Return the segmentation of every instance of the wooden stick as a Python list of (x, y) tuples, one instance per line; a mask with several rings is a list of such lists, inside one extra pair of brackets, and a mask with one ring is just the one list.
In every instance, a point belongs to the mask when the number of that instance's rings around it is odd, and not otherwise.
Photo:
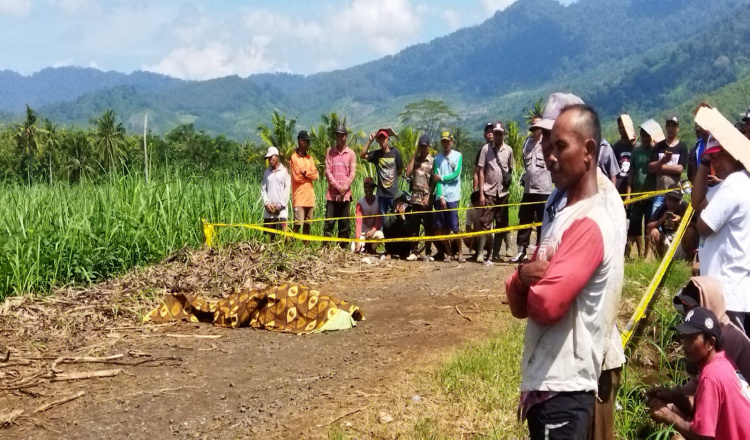
[[(331, 425), (342, 419), (346, 417), (357, 413), (369, 408), (370, 404), (366, 406), (362, 407), (348, 412), (338, 417), (327, 424), (328, 425)], [(326, 426), (326, 425), (316, 425), (319, 427)]]
[(0, 387), (0, 391), (12, 391), (19, 390), (27, 388), (35, 387), (41, 383), (41, 381), (37, 380), (33, 381), (32, 381), (17, 385), (6, 387)]
[(66, 397), (62, 399), (51, 402), (40, 407), (35, 410), (34, 413), (44, 412), (56, 406), (58, 406), (79, 398), (85, 395), (85, 391), (80, 391), (73, 395)]
[(52, 364), (51, 369), (55, 371), (58, 364), (69, 363), (107, 363), (111, 361), (123, 358), (125, 354), (119, 354), (106, 357), (91, 357), (87, 356), (77, 357), (61, 357), (55, 360)]
[(115, 369), (111, 370), (102, 370), (90, 372), (78, 372), (58, 375), (51, 379), (51, 382), (79, 380), (95, 378), (99, 378), (114, 377), (118, 375), (124, 371), (121, 369)]
[(32, 364), (33, 363), (29, 360), (24, 359), (16, 361), (5, 363), (0, 363), (0, 368), (14, 367), (17, 366), (27, 366)]
[(154, 335), (140, 335), (143, 337), (149, 338), (162, 337), (166, 337), (186, 339), (191, 339), (189, 338), (198, 339), (218, 339), (223, 337), (223, 335), (198, 335), (176, 334), (172, 334), (166, 333), (168, 334)]
[(0, 429), (8, 429), (14, 424), (16, 419), (18, 419), (24, 412), (23, 408), (22, 409), (14, 410), (9, 413), (4, 413), (0, 414)]
[(473, 320), (469, 317), (464, 315), (458, 307), (456, 304), (455, 309), (460, 316), (465, 319), (469, 321), (469, 322), (473, 322)]

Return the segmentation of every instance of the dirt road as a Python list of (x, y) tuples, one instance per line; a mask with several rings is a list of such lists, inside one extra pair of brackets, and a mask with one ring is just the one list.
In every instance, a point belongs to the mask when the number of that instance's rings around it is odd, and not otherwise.
[[(468, 341), (483, 338), (509, 321), (503, 283), (512, 269), (508, 266), (485, 267), (475, 264), (377, 262), (378, 270), (321, 282), (313, 286), (361, 307), (366, 317), (354, 330), (319, 335), (295, 336), (248, 329), (228, 330), (205, 325), (182, 324), (155, 328), (152, 333), (136, 329), (103, 333), (100, 356), (131, 352), (176, 359), (125, 367), (118, 377), (82, 381), (47, 383), (27, 391), (0, 391), (0, 413), (23, 407), (29, 413), (43, 404), (85, 390), (85, 396), (33, 416), (0, 433), (3, 438), (18, 439), (74, 438), (79, 439), (202, 438), (213, 439), (256, 438), (325, 438), (332, 421), (377, 399), (406, 373), (428, 368)], [(164, 334), (219, 335), (219, 339), (173, 338)], [(95, 370), (115, 366), (85, 365), (84, 369)]]

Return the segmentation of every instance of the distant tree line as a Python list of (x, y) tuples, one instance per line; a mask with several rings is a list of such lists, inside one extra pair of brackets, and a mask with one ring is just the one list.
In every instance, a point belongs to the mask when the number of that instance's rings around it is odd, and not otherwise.
[[(128, 133), (114, 111), (107, 110), (92, 120), (86, 128), (60, 126), (47, 119), (39, 118), (34, 110), (27, 106), (24, 119), (19, 123), (0, 128), (0, 182), (31, 184), (64, 182), (74, 184), (84, 181), (105, 181), (119, 175), (146, 174), (159, 175), (170, 169), (179, 169), (188, 173), (207, 174), (219, 172), (242, 173), (258, 176), (263, 167), (266, 148), (272, 145), (279, 148), (284, 158), (288, 159), (296, 146), (298, 129), (306, 129), (311, 137), (311, 153), (322, 167), (327, 149), (334, 144), (336, 126), (347, 123), (346, 119), (334, 112), (321, 115), (319, 125), (297, 128), (296, 120), (276, 111), (272, 113), (269, 124), (259, 124), (256, 130), (262, 142), (247, 140), (239, 142), (222, 135), (214, 136), (195, 128), (193, 124), (180, 124), (162, 136), (147, 131), (144, 139), (143, 133)], [(474, 157), (484, 142), (479, 131), (470, 131), (454, 123), (456, 115), (443, 101), (424, 101), (408, 104), (400, 116), (402, 125), (397, 131), (398, 137), (391, 142), (409, 159), (414, 153), (419, 136), (425, 132), (431, 136), (434, 150), (440, 151), (439, 130), (450, 130), (454, 138), (454, 147), (468, 157)], [(508, 131), (506, 141), (518, 155), (524, 138), (516, 122), (507, 121)], [(348, 145), (359, 152), (369, 134), (349, 128)], [(371, 169), (364, 167), (364, 173), (372, 173)]]

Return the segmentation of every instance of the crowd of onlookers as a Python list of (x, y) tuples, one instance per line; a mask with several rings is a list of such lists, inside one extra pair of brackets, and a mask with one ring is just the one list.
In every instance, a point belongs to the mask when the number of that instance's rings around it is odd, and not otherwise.
[[(519, 415), (527, 421), (532, 439), (614, 438), (614, 407), (625, 355), (616, 322), (624, 276), (624, 259), (632, 255), (632, 243), (639, 257), (661, 256), (674, 242), (679, 224), (688, 211), (687, 190), (695, 212), (679, 245), (678, 256), (697, 262), (701, 277), (694, 277), (675, 299), (676, 306), (685, 316), (678, 328), (693, 381), (678, 388), (649, 390), (648, 403), (654, 420), (672, 425), (684, 438), (750, 439), (750, 389), (742, 376), (750, 371), (750, 340), (746, 335), (746, 318), (750, 311), (750, 209), (749, 140), (736, 134), (740, 128), (750, 136), (750, 109), (732, 130), (710, 133), (696, 124), (697, 143), (690, 149), (679, 139), (680, 117), (671, 114), (665, 121), (665, 132), (652, 118), (635, 128), (629, 115), (618, 117), (619, 140), (612, 146), (602, 138), (598, 113), (573, 94), (551, 94), (541, 116), (533, 121), (523, 147), (523, 199), (518, 213), (521, 226), (541, 222), (536, 234), (536, 246), (531, 248), (532, 229), (521, 229), (517, 235), (518, 254), (509, 261), (520, 264), (505, 286), (512, 315), (526, 320)], [(374, 164), (376, 177), (364, 179), (364, 195), (355, 205), (355, 238), (373, 239), (411, 237), (419, 234), (447, 236), (458, 233), (463, 159), (448, 130), (440, 135), (440, 153), (432, 157), (430, 137), (420, 136), (416, 152), (407, 163), (389, 141), (394, 131), (385, 128), (370, 135), (358, 158)], [(485, 144), (474, 159), (473, 190), (465, 220), (466, 232), (489, 232), (466, 239), (437, 242), (434, 257), (427, 242), (423, 258), (464, 261), (463, 244), (473, 252), (472, 259), (489, 265), (500, 260), (500, 249), (508, 234), (490, 235), (489, 231), (507, 226), (514, 160), (512, 149), (504, 142), (505, 126), (497, 122), (485, 125)], [(262, 188), (266, 225), (283, 229), (288, 218), (287, 205), (291, 189), (295, 231), (309, 233), (315, 199), (312, 183), (320, 176), (309, 153), (310, 137), (304, 130), (298, 134), (298, 146), (289, 161), (289, 172), (280, 162), (277, 148), (269, 148)], [(347, 127), (336, 129), (336, 144), (326, 152), (325, 173), (327, 182), (324, 235), (349, 238), (353, 185), (358, 155), (347, 146)], [(418, 242), (386, 242), (386, 255), (417, 260)], [(623, 200), (657, 191), (659, 195), (624, 206)], [(399, 191), (399, 178), (403, 173), (411, 181), (410, 192)], [(375, 253), (373, 244), (356, 243), (353, 250)], [(691, 187), (681, 182), (685, 171)], [(370, 152), (373, 141), (380, 146)]]

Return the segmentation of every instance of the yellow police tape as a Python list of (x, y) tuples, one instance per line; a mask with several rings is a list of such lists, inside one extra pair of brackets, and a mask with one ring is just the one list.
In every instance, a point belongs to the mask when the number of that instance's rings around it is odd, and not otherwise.
[[(328, 221), (351, 220), (359, 218), (363, 219), (379, 217), (386, 217), (400, 215), (415, 215), (429, 213), (436, 213), (454, 211), (460, 212), (475, 209), (492, 209), (502, 207), (525, 206), (530, 205), (545, 204), (547, 201), (539, 201), (535, 202), (525, 202), (494, 205), (460, 207), (447, 209), (420, 211), (411, 211), (403, 213), (394, 213), (354, 216), (327, 218), (317, 218), (304, 221), (309, 224)], [(626, 205), (635, 203), (671, 192), (673, 190), (668, 189), (664, 190), (625, 194), (620, 195), (623, 197), (630, 196), (632, 199), (622, 202)], [(264, 226), (286, 224), (292, 220), (288, 221), (284, 221), (264, 223)], [(681, 189), (689, 188), (689, 186), (685, 186)]]
[(215, 227), (240, 227), (278, 235), (305, 241), (330, 242), (358, 243), (379, 244), (384, 243), (407, 242), (436, 241), (454, 240), (459, 239), (475, 237), (496, 233), (500, 233), (541, 226), (541, 223), (535, 223), (495, 229), (445, 235), (404, 237), (400, 238), (378, 239), (341, 238), (329, 236), (319, 236), (297, 233), (286, 230), (278, 230), (254, 224), (230, 224), (210, 223), (203, 219), (203, 228), (206, 244), (209, 248), (212, 247), (215, 234)]
[[(267, 226), (285, 224), (289, 221), (270, 222), (263, 224), (239, 224), (211, 223), (202, 218), (204, 242), (207, 247), (212, 248), (215, 239), (217, 227), (238, 227), (251, 229), (306, 241), (327, 242), (352, 242), (380, 244), (378, 243), (401, 242), (439, 241), (453, 239), (460, 239), (535, 227), (541, 224), (537, 223), (477, 232), (435, 236), (425, 236), (371, 240), (316, 236), (272, 229)], [(487, 209), (503, 207), (542, 204), (546, 201), (536, 202), (514, 203), (476, 207), (462, 207), (449, 209), (425, 211), (413, 211), (402, 213), (393, 213), (362, 216), (358, 218), (384, 217), (402, 215), (430, 214), (453, 211), (464, 211), (472, 209)], [(638, 196), (622, 203), (627, 205), (668, 193), (673, 190), (667, 189), (663, 190), (640, 193), (623, 194), (622, 196)], [(313, 219), (307, 222), (335, 221), (357, 219), (357, 215), (348, 217), (326, 218)]]
[(681, 243), (682, 239), (694, 213), (693, 206), (689, 205), (683, 217), (673, 240), (669, 248), (657, 270), (646, 292), (625, 328), (622, 330), (621, 337), (623, 347), (626, 347), (639, 323), (644, 316), (648, 307), (666, 272), (671, 263), (677, 248)]

